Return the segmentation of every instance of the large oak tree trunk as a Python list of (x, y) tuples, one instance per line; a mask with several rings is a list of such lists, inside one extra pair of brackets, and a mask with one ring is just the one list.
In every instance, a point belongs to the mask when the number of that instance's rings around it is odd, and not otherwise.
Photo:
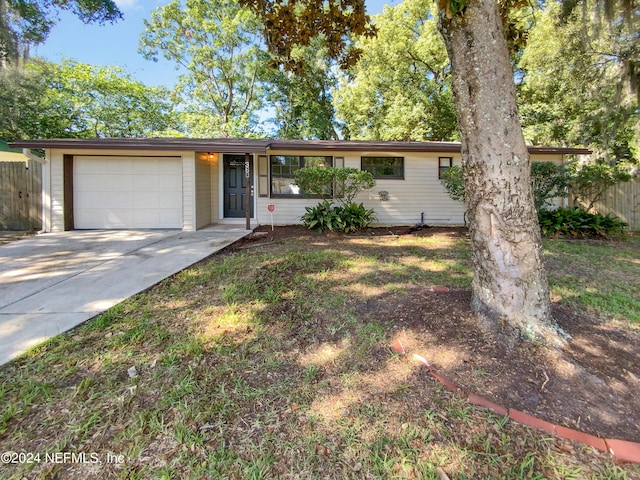
[(549, 340), (557, 338), (551, 314), (548, 283), (541, 256), (541, 236), (534, 204), (530, 175), (530, 162), (518, 115), (512, 68), (496, 0), (469, 0), (463, 14), (448, 18), (442, 11), (438, 25), (445, 40), (452, 67), (454, 97), (462, 143), (462, 154), (467, 208), (474, 266), (472, 306), (486, 328), (504, 333), (509, 340), (530, 339)]

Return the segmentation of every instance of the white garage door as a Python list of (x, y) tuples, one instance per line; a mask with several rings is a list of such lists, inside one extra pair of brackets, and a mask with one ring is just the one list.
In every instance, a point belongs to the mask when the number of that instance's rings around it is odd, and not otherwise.
[(182, 169), (180, 157), (79, 156), (75, 156), (73, 161), (74, 225), (75, 229), (173, 228), (182, 228)]

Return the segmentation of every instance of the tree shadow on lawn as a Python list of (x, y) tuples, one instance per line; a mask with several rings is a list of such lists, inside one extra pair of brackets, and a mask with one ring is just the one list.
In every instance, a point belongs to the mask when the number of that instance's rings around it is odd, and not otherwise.
[[(414, 246), (411, 254), (424, 260), (404, 262), (407, 245), (366, 245), (353, 238), (330, 238), (327, 245), (306, 242), (260, 247), (249, 252), (233, 248), (167, 280), (2, 369), (3, 400), (21, 407), (6, 419), (0, 438), (3, 449), (33, 451), (48, 448), (125, 454), (125, 465), (23, 465), (17, 474), (28, 472), (62, 477), (151, 476), (253, 478), (360, 478), (365, 477), (436, 478), (440, 467), (453, 478), (525, 478), (536, 472), (559, 479), (568, 470), (609, 478), (615, 473), (609, 456), (528, 429), (471, 406), (438, 385), (408, 356), (398, 356), (388, 347), (393, 337), (404, 332), (407, 351), (420, 354), (467, 391), (489, 396), (500, 403), (536, 414), (548, 413), (542, 408), (582, 398), (576, 391), (558, 395), (580, 375), (564, 377), (548, 355), (530, 345), (507, 351), (492, 337), (478, 331), (469, 307), (469, 291), (462, 288), (445, 293), (430, 292), (431, 280), (445, 278), (438, 268), (450, 268), (464, 285), (465, 270), (440, 260), (454, 258), (449, 248)], [(632, 424), (640, 410), (630, 398), (624, 420)], [(574, 410), (568, 410), (570, 417), (551, 420), (574, 426)], [(613, 365), (602, 365), (595, 375), (605, 375)], [(601, 433), (622, 438), (626, 430), (614, 431)], [(577, 383), (583, 389), (595, 390), (593, 383)], [(577, 402), (582, 416), (589, 405)], [(33, 395), (25, 401), (29, 381)], [(542, 388), (544, 372), (550, 378)], [(629, 475), (639, 472), (630, 466)]]
[[(355, 316), (363, 323), (376, 322), (383, 326), (388, 339), (401, 333), (410, 346), (410, 353), (419, 353), (466, 392), (482, 395), (506, 407), (521, 410), (556, 424), (604, 437), (640, 442), (640, 399), (636, 393), (640, 386), (640, 366), (637, 355), (640, 345), (640, 332), (616, 320), (600, 318), (595, 312), (581, 310), (557, 303), (553, 305), (553, 314), (560, 327), (571, 336), (561, 352), (526, 343), (510, 349), (494, 336), (479, 329), (475, 315), (470, 311), (471, 292), (466, 288), (470, 279), (470, 272), (450, 264), (440, 268), (424, 267), (425, 262), (452, 259), (454, 263), (467, 263), (466, 256), (454, 253), (456, 241), (465, 237), (465, 229), (388, 229), (399, 236), (416, 235), (440, 237), (440, 243), (407, 246), (385, 243), (383, 247), (357, 243), (360, 237), (381, 237), (387, 229), (370, 229), (366, 234), (357, 236), (326, 235), (319, 237), (294, 227), (287, 227), (274, 234), (275, 239), (286, 239), (288, 229), (291, 236), (304, 235), (306, 244), (328, 242), (334, 250), (349, 256), (351, 246), (354, 254), (378, 261), (374, 268), (358, 272), (360, 276), (331, 287), (351, 293), (350, 302)], [(442, 280), (458, 284), (448, 292), (433, 292), (426, 288), (440, 285)], [(408, 252), (419, 258), (404, 262), (395, 259), (407, 258)], [(368, 290), (352, 287), (363, 284), (372, 286)], [(313, 326), (316, 336), (323, 319)]]

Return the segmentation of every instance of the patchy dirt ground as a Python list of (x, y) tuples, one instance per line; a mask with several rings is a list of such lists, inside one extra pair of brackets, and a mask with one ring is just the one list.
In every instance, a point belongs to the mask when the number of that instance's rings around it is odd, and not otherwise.
[[(451, 289), (447, 292), (435, 292), (416, 287), (414, 295), (399, 300), (392, 294), (372, 302), (355, 305), (356, 312), (363, 319), (393, 318), (391, 330), (398, 334), (402, 334), (407, 352), (420, 354), (436, 367), (438, 372), (451, 379), (465, 392), (479, 394), (504, 406), (524, 411), (551, 422), (603, 437), (640, 442), (640, 365), (638, 358), (640, 343), (640, 330), (613, 320), (601, 318), (592, 312), (576, 310), (561, 304), (554, 305), (553, 312), (558, 323), (571, 337), (561, 352), (525, 343), (510, 349), (492, 335), (478, 329), (476, 317), (470, 309), (471, 291)], [(282, 227), (260, 227), (255, 233), (233, 245), (232, 249), (245, 249), (274, 242), (285, 242), (293, 238), (317, 238), (317, 233), (298, 226)], [(467, 236), (464, 228), (431, 228), (395, 227), (391, 228), (371, 228), (356, 235), (361, 236), (406, 235), (444, 235), (458, 237)], [(338, 241), (345, 235), (329, 233), (327, 238)]]

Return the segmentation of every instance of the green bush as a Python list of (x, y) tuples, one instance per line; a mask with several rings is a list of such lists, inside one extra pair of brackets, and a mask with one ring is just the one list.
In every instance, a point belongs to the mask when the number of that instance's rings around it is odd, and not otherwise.
[(574, 204), (586, 206), (585, 211), (591, 211), (596, 202), (604, 195), (608, 188), (622, 182), (629, 182), (633, 176), (627, 171), (628, 165), (620, 164), (612, 164), (608, 163), (602, 159), (598, 159), (595, 163), (585, 163), (574, 162), (570, 164), (568, 168), (571, 193), (575, 198)]
[(329, 200), (325, 200), (312, 207), (305, 207), (306, 212), (301, 218), (305, 226), (310, 229), (315, 229), (320, 233), (326, 230), (340, 232), (352, 232), (369, 226), (375, 219), (374, 211), (365, 208), (362, 203), (358, 204), (352, 203), (345, 206), (334, 206), (333, 202)]
[(446, 189), (452, 199), (458, 201), (464, 201), (465, 193), (465, 187), (462, 166), (455, 165), (447, 169), (442, 173), (441, 182)]
[(551, 206), (554, 199), (560, 197), (565, 197), (567, 193), (569, 179), (566, 167), (563, 165), (544, 161), (540, 162), (531, 162), (531, 179), (533, 187), (534, 202), (537, 212)]
[(539, 212), (538, 216), (542, 234), (549, 237), (558, 236), (581, 237), (607, 237), (623, 234), (625, 228), (628, 224), (610, 215), (594, 214), (589, 213), (581, 209), (573, 208), (560, 208), (556, 210), (543, 210)]
[[(551, 162), (531, 162), (531, 178), (533, 189), (535, 207), (538, 211), (551, 204), (554, 198), (566, 196), (568, 184), (568, 175), (565, 167)], [(464, 201), (465, 193), (465, 185), (462, 167), (457, 165), (449, 168), (443, 173), (440, 181), (445, 188), (452, 199), (458, 201)]]
[(376, 181), (371, 173), (365, 170), (360, 170), (353, 168), (328, 168), (306, 167), (295, 171), (295, 177), (296, 183), (301, 189), (305, 195), (324, 197), (329, 196), (336, 200), (344, 206), (352, 205), (357, 195), (364, 190), (371, 189), (376, 185)]
[(374, 222), (376, 218), (373, 209), (366, 209), (362, 203), (359, 204), (351, 203), (341, 208), (342, 208), (341, 215), (345, 224), (344, 231), (349, 232), (356, 231), (367, 227)]

